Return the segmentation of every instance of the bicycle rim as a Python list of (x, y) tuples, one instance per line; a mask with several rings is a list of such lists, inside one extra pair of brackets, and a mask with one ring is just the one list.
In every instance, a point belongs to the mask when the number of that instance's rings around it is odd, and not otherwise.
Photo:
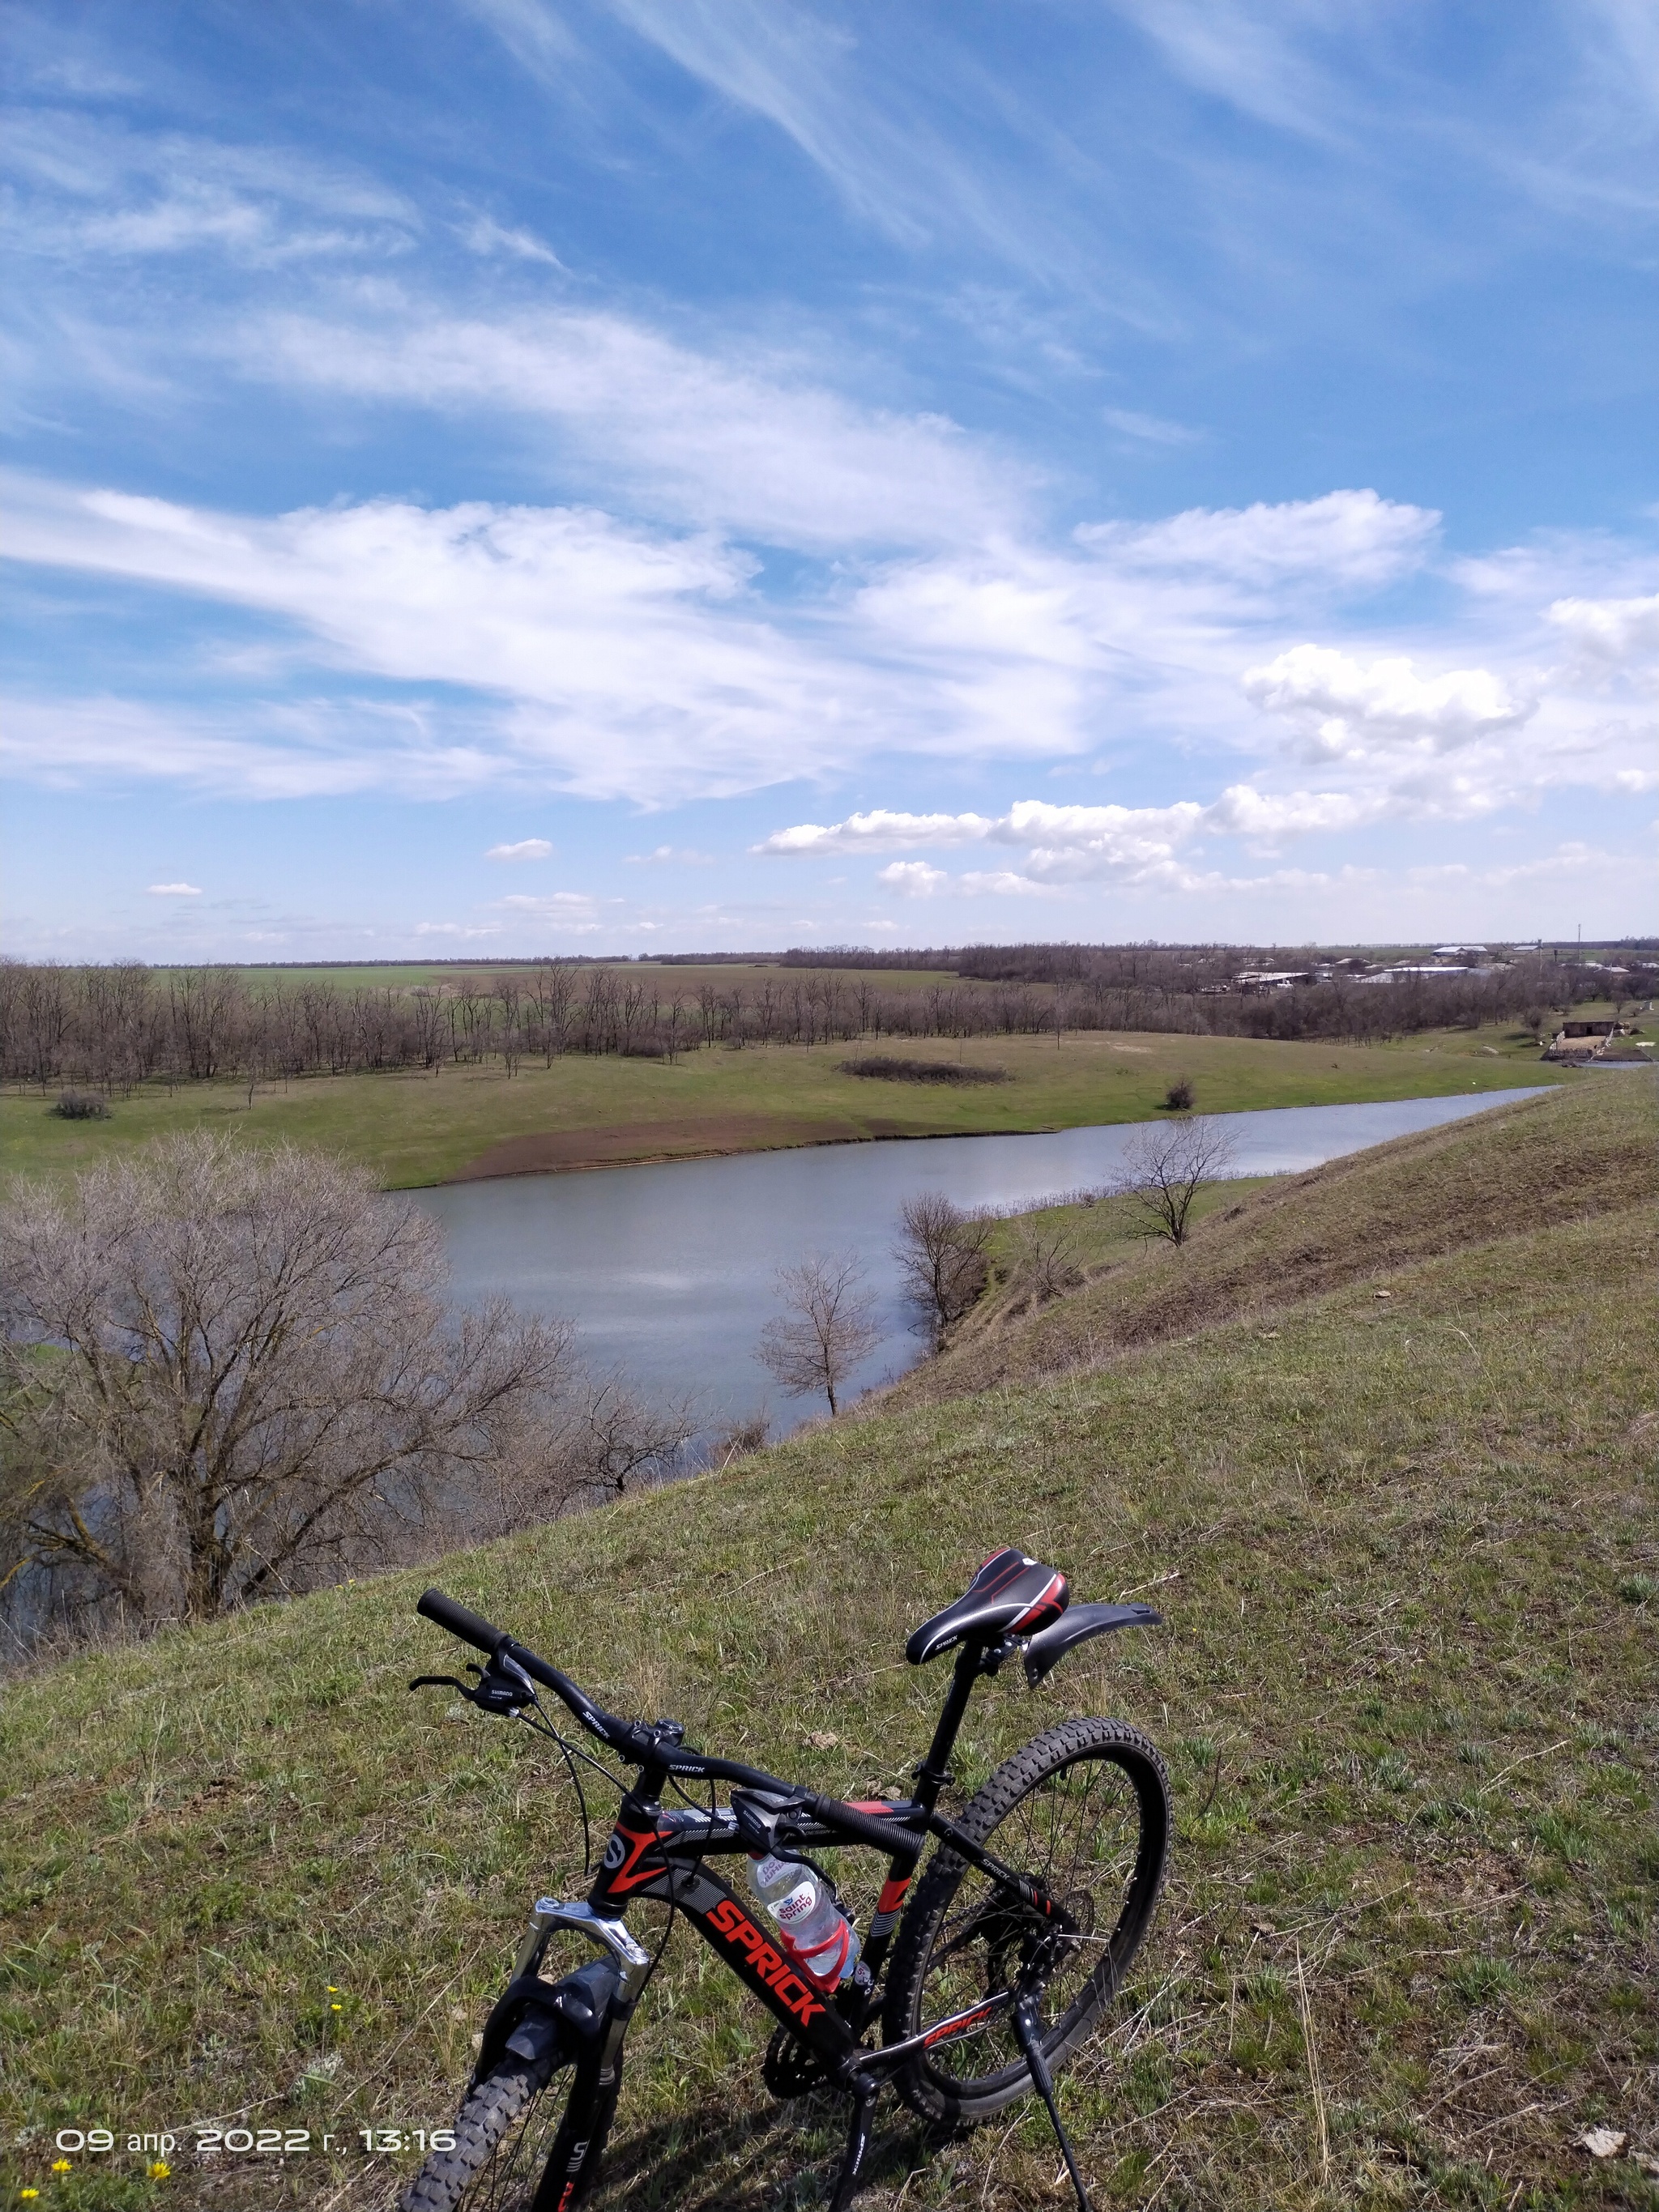
[[(1146, 1930), (1162, 1882), (1169, 1814), (1161, 1763), (1147, 1740), (1115, 1723), (1073, 1723), (1037, 1739), (1000, 1769), (971, 1804), (961, 1825), (1006, 1863), (1039, 1876), (1076, 1926), (1069, 1936), (1047, 1930), (1029, 1914), (1009, 1907), (986, 1876), (944, 1853), (915, 1898), (917, 1942), (904, 1966), (904, 2020), (888, 2032), (911, 2033), (1033, 1976), (1041, 1986), (1037, 2023), (1049, 2067), (1061, 2065), (1115, 1993)], [(913, 2099), (935, 2117), (982, 2117), (1030, 2088), (1030, 2073), (1009, 2012), (965, 2037), (933, 2046), (908, 2069)]]

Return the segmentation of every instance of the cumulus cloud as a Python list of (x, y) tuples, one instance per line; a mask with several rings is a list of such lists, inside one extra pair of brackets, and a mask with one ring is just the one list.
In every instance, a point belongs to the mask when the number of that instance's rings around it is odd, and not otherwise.
[(1289, 718), (1298, 734), (1297, 753), (1311, 761), (1363, 760), (1388, 750), (1441, 754), (1516, 728), (1535, 713), (1537, 702), (1486, 668), (1456, 669), (1437, 676), (1419, 677), (1409, 658), (1389, 657), (1363, 663), (1336, 649), (1304, 643), (1243, 674), (1244, 694), (1261, 709)]
[(147, 886), (149, 896), (161, 897), (198, 897), (204, 895), (200, 887), (182, 881), (167, 884), (156, 884)]
[(1548, 609), (1549, 619), (1565, 631), (1582, 653), (1610, 664), (1626, 664), (1645, 653), (1659, 653), (1659, 593), (1651, 596), (1599, 600), (1573, 598), (1559, 599)]
[[(1023, 871), (981, 870), (958, 879), (969, 891), (1021, 892), (1073, 881), (1109, 880), (1129, 883), (1181, 880), (1176, 854), (1196, 839), (1237, 835), (1263, 843), (1302, 832), (1350, 827), (1367, 817), (1365, 804), (1342, 793), (1262, 793), (1246, 785), (1235, 785), (1208, 806), (1185, 800), (1164, 807), (1062, 805), (1036, 800), (1017, 801), (1004, 816), (902, 813), (877, 809), (832, 824), (794, 824), (750, 848), (757, 854), (781, 857), (830, 856), (871, 850), (991, 845), (1018, 848), (1026, 857)], [(941, 872), (917, 864), (896, 863), (878, 872), (878, 880), (896, 888), (935, 887)]]
[(921, 862), (894, 862), (878, 872), (877, 880), (904, 896), (929, 896), (947, 879), (945, 872)]
[(939, 847), (971, 842), (989, 836), (996, 825), (993, 818), (972, 813), (917, 814), (876, 808), (830, 825), (803, 823), (781, 830), (750, 848), (756, 854), (780, 856), (902, 849), (921, 846)]
[(513, 842), (498, 844), (488, 849), (484, 857), (493, 861), (510, 863), (545, 860), (553, 855), (554, 848), (549, 841), (537, 836)]

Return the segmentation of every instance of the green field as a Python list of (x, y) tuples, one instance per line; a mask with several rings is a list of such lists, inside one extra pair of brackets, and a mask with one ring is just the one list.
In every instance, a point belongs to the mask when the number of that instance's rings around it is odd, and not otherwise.
[(591, 1164), (890, 1136), (1019, 1131), (1146, 1119), (1176, 1075), (1193, 1079), (1200, 1110), (1215, 1111), (1418, 1097), (1535, 1084), (1623, 1081), (1629, 1078), (1547, 1067), (1525, 1033), (1495, 1028), (1426, 1033), (1383, 1047), (1082, 1031), (1054, 1036), (902, 1042), (905, 1054), (1008, 1068), (1013, 1082), (960, 1089), (848, 1078), (838, 1064), (861, 1046), (781, 1047), (692, 1052), (673, 1062), (569, 1055), (549, 1069), (526, 1063), (509, 1079), (498, 1062), (428, 1074), (395, 1073), (307, 1078), (259, 1087), (250, 1106), (246, 1084), (216, 1084), (152, 1089), (114, 1103), (107, 1122), (62, 1121), (37, 1091), (0, 1097), (0, 1171), (57, 1175), (173, 1129), (206, 1127), (328, 1148), (369, 1165), (389, 1188), (450, 1181), (503, 1143), (548, 1136), (555, 1144), (542, 1164)]
[[(1659, 1244), (1650, 1085), (1609, 1077), (1377, 1151), (1335, 1206), (1329, 1169), (1219, 1206), (1185, 1249), (1133, 1259), (1098, 1208), (1096, 1298), (1128, 1267), (1115, 1328), (1060, 1373), (1014, 1380), (1013, 1337), (1054, 1325), (1070, 1301), (999, 1327), (1002, 1379), (959, 1356), (950, 1397), (873, 1405), (712, 1476), (447, 1563), (48, 1668), (10, 1688), (1, 1722), (4, 1962), (0, 2125), (15, 2178), (62, 2208), (386, 2206), (398, 2160), (191, 2162), (190, 2122), (329, 2129), (441, 2121), (535, 1893), (583, 1887), (570, 1787), (533, 1739), (403, 1686), (456, 1656), (410, 1609), (428, 1578), (512, 1626), (621, 1711), (678, 1716), (692, 1737), (848, 1795), (903, 1788), (941, 1685), (902, 1664), (903, 1633), (1006, 1541), (1063, 1565), (1080, 1596), (1152, 1595), (1166, 1628), (1085, 1647), (1035, 1694), (1008, 1668), (974, 1710), (957, 1762), (964, 1790), (1037, 1729), (1068, 1713), (1113, 1712), (1147, 1728), (1170, 1754), (1178, 1821), (1170, 1889), (1114, 2025), (1063, 2079), (1062, 2101), (1102, 2212), (1330, 2212), (1408, 2206), (1547, 2212), (1659, 2203), (1633, 2159), (1590, 2160), (1575, 2139), (1602, 2122), (1659, 2154), (1653, 2098), (1659, 1568), (1652, 1273)], [(768, 2022), (681, 1930), (635, 2027), (605, 2205), (748, 2212), (822, 2202), (836, 2112), (772, 2105), (757, 2079)], [(1009, 2211), (1060, 2202), (1052, 2139), (1029, 2112), (941, 2145), (885, 2106), (869, 2212)], [(50, 2179), (52, 2132), (98, 2124), (181, 2136), (165, 2186), (125, 2154)], [(1171, 1289), (1191, 1261), (1209, 1285), (1255, 1279), (1251, 1310), (1185, 1315)], [(1316, 1249), (1332, 1288), (1303, 1295)]]

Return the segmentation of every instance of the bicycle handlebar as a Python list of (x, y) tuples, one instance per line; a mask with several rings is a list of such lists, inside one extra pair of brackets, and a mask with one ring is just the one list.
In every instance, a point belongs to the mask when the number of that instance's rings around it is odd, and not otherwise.
[(790, 1800), (795, 1808), (855, 1841), (892, 1854), (896, 1822), (868, 1815), (837, 1799), (822, 1797), (745, 1764), (665, 1741), (661, 1729), (619, 1718), (595, 1705), (571, 1679), (510, 1635), (439, 1589), (429, 1587), (416, 1601), (417, 1613), (492, 1658), (505, 1655), (534, 1680), (554, 1692), (590, 1733), (635, 1764), (659, 1761), (672, 1773), (778, 1793)]
[(433, 1587), (424, 1592), (416, 1604), (417, 1612), (490, 1656), (506, 1656), (532, 1679), (555, 1692), (590, 1733), (625, 1757), (641, 1762), (650, 1755), (654, 1732), (609, 1713), (594, 1704), (575, 1682), (510, 1635)]
[(504, 1641), (512, 1641), (504, 1632), (436, 1588), (429, 1588), (417, 1600), (416, 1610), (421, 1614), (486, 1654), (493, 1654)]

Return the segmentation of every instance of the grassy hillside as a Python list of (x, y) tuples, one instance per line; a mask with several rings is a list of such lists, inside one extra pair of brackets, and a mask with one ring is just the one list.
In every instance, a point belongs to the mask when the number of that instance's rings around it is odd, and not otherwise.
[(1357, 1280), (1380, 1278), (1414, 1261), (1534, 1229), (1611, 1212), (1659, 1197), (1659, 1122), (1650, 1080), (1595, 1075), (1562, 1097), (1542, 1097), (1347, 1156), (1296, 1176), (1202, 1192), (1194, 1229), (1182, 1248), (1145, 1235), (1146, 1218), (1130, 1200), (1048, 1211), (1033, 1218), (1070, 1235), (1090, 1279), (1085, 1289), (1035, 1313), (1004, 1242), (1002, 1279), (957, 1331), (951, 1348), (895, 1386), (901, 1401), (934, 1400), (1096, 1364), (1125, 1349), (1278, 1308)]
[(210, 1083), (118, 1099), (106, 1122), (60, 1121), (39, 1092), (0, 1097), (0, 1173), (60, 1174), (175, 1127), (237, 1128), (255, 1142), (286, 1139), (330, 1149), (370, 1165), (389, 1188), (439, 1183), (470, 1172), (513, 1172), (893, 1136), (1030, 1130), (1147, 1118), (1178, 1074), (1195, 1081), (1200, 1107), (1213, 1111), (1428, 1096), (1516, 1085), (1608, 1079), (1541, 1065), (1532, 1040), (1504, 1030), (1431, 1033), (1382, 1048), (1115, 1033), (1067, 1033), (1060, 1046), (1036, 1036), (905, 1043), (913, 1054), (1006, 1067), (1012, 1083), (954, 1088), (860, 1079), (841, 1073), (846, 1045), (697, 1052), (668, 1062), (574, 1056), (507, 1078), (495, 1064), (430, 1075), (385, 1073), (313, 1078), (259, 1087), (250, 1107), (246, 1085)]
[[(1005, 1540), (1059, 1561), (1081, 1595), (1155, 1595), (1167, 1627), (1085, 1648), (1033, 1695), (1013, 1674), (990, 1686), (964, 1734), (963, 1785), (1064, 1713), (1113, 1711), (1149, 1728), (1171, 1756), (1179, 1826), (1170, 1892), (1116, 2026), (1066, 2079), (1065, 2104), (1101, 2205), (1232, 2208), (1652, 2206), (1659, 2198), (1633, 2160), (1590, 2161), (1573, 2138), (1605, 2118), (1655, 2152), (1651, 1984), (1656, 1882), (1656, 1349), (1650, 1298), (1659, 1209), (1635, 1188), (1647, 1133), (1628, 1091), (1629, 1202), (1510, 1217), (1494, 1240), (1415, 1256), (1384, 1252), (1389, 1300), (1362, 1279), (1277, 1312), (1127, 1352), (1100, 1370), (840, 1422), (711, 1478), (452, 1562), (435, 1578), (560, 1660), (620, 1709), (678, 1716), (692, 1735), (848, 1793), (903, 1785), (942, 1682), (902, 1664), (902, 1634)], [(531, 1738), (402, 1687), (451, 1651), (410, 1610), (424, 1577), (399, 1577), (57, 1668), (9, 1689), (0, 1728), (6, 1948), (0, 2142), (18, 2135), (14, 2177), (60, 2206), (371, 2204), (392, 2192), (394, 2160), (191, 2162), (186, 2122), (350, 2130), (440, 2121), (534, 1893), (581, 1886), (570, 1790)], [(610, 2203), (699, 2209), (811, 2204), (831, 2143), (822, 2115), (772, 2106), (756, 2076), (768, 2025), (681, 1931), (632, 2039)], [(1053, 2143), (1029, 2116), (938, 2149), (888, 2110), (872, 2209), (1056, 2203)], [(143, 2180), (136, 2155), (47, 2179), (52, 2130), (97, 2124), (179, 2134), (167, 2182)], [(1490, 1187), (1589, 1091), (1481, 1125)], [(1585, 1188), (1610, 1182), (1587, 1139)]]

